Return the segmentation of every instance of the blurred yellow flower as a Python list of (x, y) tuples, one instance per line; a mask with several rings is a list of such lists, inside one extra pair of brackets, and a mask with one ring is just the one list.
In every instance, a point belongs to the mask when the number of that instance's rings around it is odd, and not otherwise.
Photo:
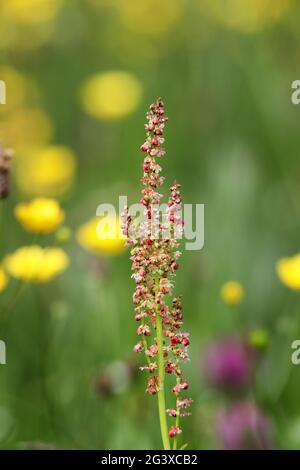
[(0, 293), (6, 288), (8, 281), (8, 280), (7, 276), (5, 272), (1, 267), (0, 269)]
[(18, 162), (16, 170), (16, 177), (18, 186), (23, 193), (31, 195), (54, 196), (61, 196), (70, 189), (74, 181), (76, 166), (76, 161), (74, 153), (69, 148), (62, 146), (47, 146), (31, 152)]
[(223, 24), (228, 27), (238, 30), (245, 33), (254, 33), (262, 30), (269, 25), (276, 23), (290, 8), (294, 1), (295, 0), (209, 0), (201, 0), (200, 7), (202, 11), (206, 13), (217, 22)]
[(52, 123), (45, 111), (39, 108), (19, 108), (5, 117), (1, 122), (0, 139), (4, 141), (18, 151), (23, 151), (26, 149), (44, 145), (49, 142), (53, 134), (53, 130)]
[(49, 233), (57, 228), (63, 221), (65, 217), (65, 214), (56, 200), (45, 198), (37, 198), (27, 203), (19, 203), (15, 208), (15, 216), (26, 230), (33, 233), (40, 233), (44, 234)]
[(291, 289), (296, 290), (300, 290), (300, 253), (288, 258), (283, 258), (278, 261), (276, 265), (277, 274), (282, 283)]
[(58, 243), (62, 244), (67, 243), (70, 239), (72, 235), (71, 229), (70, 228), (66, 226), (61, 226), (55, 233), (55, 238)]
[(62, 0), (0, 0), (0, 9), (1, 15), (4, 15), (8, 19), (14, 22), (29, 23), (29, 24), (43, 22), (51, 20), (58, 12), (62, 4)]
[[(13, 51), (19, 54), (26, 52), (26, 53), (30, 52), (46, 43), (49, 39), (54, 31), (54, 22), (52, 21), (47, 23), (43, 22), (30, 23), (22, 22), (9, 16), (9, 14), (2, 14), (3, 10), (1, 3), (3, 2), (9, 3), (8, 0), (0, 0), (0, 49), (4, 50), (7, 52)], [(27, 40), (23, 40), (25, 36)]]
[(133, 112), (137, 107), (141, 99), (142, 91), (142, 87), (140, 81), (133, 75), (124, 71), (110, 71), (97, 74), (90, 77), (86, 80), (82, 86), (80, 95), (82, 105), (85, 111), (92, 116), (97, 118), (108, 119), (121, 118)]
[(43, 248), (37, 245), (32, 245), (19, 248), (12, 254), (7, 256), (4, 261), (6, 268), (10, 275), (18, 279), (35, 283), (46, 283), (54, 278), (66, 269), (69, 263), (68, 257), (62, 249), (58, 248)]
[(120, 0), (117, 4), (122, 21), (127, 28), (136, 32), (154, 35), (165, 33), (176, 26), (181, 18), (183, 13), (183, 1), (181, 0), (130, 0)]
[(101, 219), (97, 216), (78, 228), (76, 236), (80, 245), (92, 253), (100, 255), (117, 255), (121, 253), (125, 250), (125, 241), (122, 237), (119, 219), (111, 216), (106, 217)]
[(224, 283), (221, 289), (220, 294), (224, 302), (230, 305), (237, 305), (241, 303), (244, 297), (244, 290), (242, 286), (239, 282), (233, 281), (229, 281), (225, 283)]

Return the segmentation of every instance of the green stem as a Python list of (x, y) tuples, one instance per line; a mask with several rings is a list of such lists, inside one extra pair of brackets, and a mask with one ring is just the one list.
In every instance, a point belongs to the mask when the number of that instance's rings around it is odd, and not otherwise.
[(15, 308), (21, 295), (28, 285), (28, 282), (23, 281), (19, 281), (19, 284), (12, 299), (10, 299), (1, 312), (1, 318), (4, 319), (8, 316), (7, 315), (14, 311)]
[[(175, 422), (176, 427), (179, 427), (180, 421), (180, 413), (179, 415), (180, 411), (178, 407), (177, 406), (177, 410), (176, 423)], [(177, 450), (177, 434), (174, 439), (173, 448), (173, 450)]]
[(162, 320), (160, 313), (157, 310), (156, 317), (156, 332), (157, 336), (158, 356), (158, 373), (159, 377), (158, 398), (158, 404), (160, 425), (161, 433), (163, 444), (164, 450), (171, 450), (169, 439), (167, 421), (166, 410), (165, 397), (164, 384), (165, 372), (163, 350), (163, 343)]

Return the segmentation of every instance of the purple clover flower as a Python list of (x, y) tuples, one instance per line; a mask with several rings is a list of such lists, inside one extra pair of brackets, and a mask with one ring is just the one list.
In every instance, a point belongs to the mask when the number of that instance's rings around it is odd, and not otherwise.
[(272, 445), (271, 432), (271, 424), (269, 420), (259, 408), (254, 403), (247, 401), (242, 401), (234, 404), (229, 408), (221, 412), (217, 421), (217, 431), (220, 442), (224, 450), (266, 450), (271, 449)]
[(210, 346), (204, 353), (203, 370), (203, 374), (205, 379), (208, 384), (220, 389), (230, 390), (245, 389), (251, 380), (253, 361), (253, 354), (250, 348), (238, 339), (234, 338), (225, 338)]

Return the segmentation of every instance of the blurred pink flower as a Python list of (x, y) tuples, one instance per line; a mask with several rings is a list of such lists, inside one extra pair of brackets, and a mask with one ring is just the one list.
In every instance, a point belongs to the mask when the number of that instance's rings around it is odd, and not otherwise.
[(244, 344), (241, 340), (229, 337), (221, 340), (208, 347), (204, 354), (203, 367), (203, 374), (207, 383), (215, 387), (230, 390), (242, 389), (248, 386), (251, 380), (253, 361), (253, 354), (250, 348)]
[(217, 422), (217, 433), (223, 449), (228, 450), (266, 450), (271, 449), (272, 445), (271, 432), (271, 424), (269, 420), (259, 408), (255, 404), (248, 401), (236, 403), (226, 410), (222, 411), (219, 416)]

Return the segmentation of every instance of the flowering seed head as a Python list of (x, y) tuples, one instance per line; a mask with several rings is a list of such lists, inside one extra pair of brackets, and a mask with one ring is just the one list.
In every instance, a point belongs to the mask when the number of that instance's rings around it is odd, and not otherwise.
[[(144, 154), (142, 183), (143, 187), (140, 202), (144, 209), (144, 221), (137, 223), (125, 208), (122, 217), (122, 230), (127, 239), (127, 244), (131, 246), (132, 276), (136, 284), (133, 300), (135, 307), (135, 321), (143, 321), (137, 328), (137, 335), (143, 339), (134, 346), (134, 351), (138, 353), (144, 351), (148, 363), (139, 369), (150, 372), (147, 385), (146, 392), (155, 395), (160, 388), (161, 378), (157, 375), (158, 365), (155, 359), (158, 354), (158, 343), (156, 335), (157, 321), (158, 315), (161, 319), (163, 332), (163, 356), (165, 372), (174, 376), (175, 384), (172, 389), (176, 397), (176, 407), (167, 410), (168, 416), (188, 416), (187, 412), (180, 409), (190, 406), (192, 400), (181, 396), (182, 392), (188, 389), (188, 382), (182, 377), (181, 362), (187, 360), (188, 356), (187, 348), (190, 342), (188, 333), (181, 332), (183, 319), (181, 298), (173, 296), (174, 286), (174, 278), (179, 267), (178, 262), (180, 255), (178, 239), (182, 233), (183, 221), (181, 215), (182, 201), (179, 183), (174, 182), (170, 189), (170, 195), (166, 205), (166, 222), (160, 222), (160, 202), (162, 195), (157, 190), (165, 182), (161, 174), (162, 167), (156, 161), (165, 155), (164, 142), (164, 136), (165, 125), (168, 119), (165, 115), (164, 102), (159, 98), (150, 106), (145, 127), (147, 133), (145, 142), (141, 145), (140, 150)], [(178, 426), (172, 426), (169, 431), (169, 436), (173, 437), (182, 432)], [(157, 232), (153, 233), (153, 224), (157, 222)], [(152, 344), (148, 344), (150, 335), (153, 339)], [(167, 236), (163, 236), (167, 228)]]
[(169, 434), (170, 438), (174, 438), (174, 437), (182, 432), (180, 428), (177, 426), (172, 426), (169, 431)]
[(167, 409), (166, 411), (168, 415), (168, 416), (172, 417), (176, 417), (178, 414), (177, 410), (173, 408), (171, 409)]
[(133, 347), (134, 352), (139, 353), (143, 351), (143, 346), (142, 342), (138, 342), (134, 347), (134, 349)]

